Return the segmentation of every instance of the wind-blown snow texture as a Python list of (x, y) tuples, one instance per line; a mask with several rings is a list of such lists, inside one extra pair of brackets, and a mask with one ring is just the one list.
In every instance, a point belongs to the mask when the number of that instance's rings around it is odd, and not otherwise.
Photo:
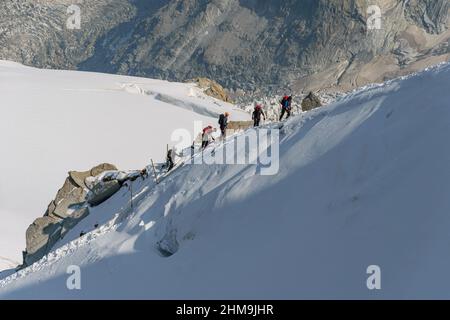
[[(132, 188), (137, 191), (133, 211), (129, 210), (129, 193), (125, 189), (94, 211), (71, 235), (75, 240), (77, 232), (92, 225), (93, 219), (110, 217), (111, 221), (98, 230), (64, 246), (46, 259), (1, 282), (0, 298), (194, 298), (263, 298), (449, 298), (450, 240), (450, 149), (447, 142), (450, 132), (450, 92), (447, 87), (450, 80), (450, 65), (446, 65), (423, 72), (416, 76), (366, 88), (352, 94), (330, 107), (314, 111), (292, 119), (283, 127), (280, 151), (280, 173), (274, 177), (255, 175), (257, 167), (253, 165), (184, 166), (157, 186), (148, 180), (136, 182)], [(73, 264), (80, 265), (82, 272), (82, 290), (70, 291), (66, 289), (67, 267)], [(367, 266), (380, 265), (382, 272), (382, 291), (369, 291), (366, 286)], [(155, 247), (162, 238), (169, 244), (178, 244), (178, 251), (168, 258), (162, 256)]]
[(21, 251), (25, 249), (25, 231), (34, 220), (44, 214), (48, 204), (62, 185), (70, 170), (85, 171), (102, 162), (110, 162), (122, 169), (143, 169), (151, 160), (160, 161), (165, 158), (166, 144), (171, 142), (171, 134), (175, 129), (184, 128), (193, 134), (195, 121), (216, 125), (219, 113), (229, 110), (234, 120), (249, 120), (250, 116), (230, 105), (206, 96), (192, 84), (182, 84), (148, 79), (79, 72), (41, 70), (25, 67), (12, 62), (0, 61), (0, 145), (2, 152), (0, 164), (1, 179), (0, 188), (0, 270), (14, 267), (22, 261)]

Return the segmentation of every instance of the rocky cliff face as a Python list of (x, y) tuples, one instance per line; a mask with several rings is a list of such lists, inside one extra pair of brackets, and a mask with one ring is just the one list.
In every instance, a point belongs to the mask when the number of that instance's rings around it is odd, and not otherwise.
[[(106, 0), (85, 1), (69, 0), (2, 0), (0, 4), (0, 59), (11, 60), (28, 65), (44, 68), (76, 69), (79, 63), (83, 62), (94, 54), (96, 44), (99, 38), (115, 27), (128, 20), (135, 14), (135, 9), (128, 1)], [(81, 29), (71, 29), (66, 26), (75, 14), (69, 9), (71, 5), (79, 2), (81, 23)]]
[(106, 171), (117, 170), (115, 166), (108, 164), (102, 164), (84, 172), (71, 171), (65, 181), (62, 187), (57, 193), (55, 199), (51, 201), (43, 217), (40, 217), (33, 222), (26, 231), (26, 249), (24, 256), (23, 266), (28, 266), (40, 259), (50, 251), (56, 242), (62, 238), (77, 224), (87, 216), (89, 215), (89, 206), (90, 202), (86, 200), (92, 188), (86, 184), (89, 178), (95, 177)]
[(415, 0), (410, 0), (405, 2), (406, 12), (406, 17), (412, 19), (417, 26), (423, 29), (427, 32), (431, 34), (440, 34), (446, 31), (448, 27), (448, 13), (450, 5), (450, 1), (437, 1)]
[(85, 172), (71, 171), (62, 186), (57, 193), (55, 199), (51, 201), (43, 217), (37, 218), (28, 228), (26, 232), (26, 249), (23, 253), (23, 264), (18, 268), (23, 268), (32, 264), (41, 259), (51, 251), (57, 242), (64, 238), (75, 226), (89, 215), (92, 208), (102, 204), (117, 193), (121, 188), (125, 184), (129, 181), (134, 181), (140, 177), (144, 178), (141, 171), (119, 171), (113, 164), (103, 163)]
[(101, 0), (80, 2), (82, 23), (80, 31), (65, 29), (68, 1), (58, 0), (23, 1), (5, 0), (0, 5), (0, 58), (13, 60), (41, 67), (69, 68), (143, 76), (181, 81), (201, 76), (216, 80), (227, 88), (261, 89), (265, 90), (289, 86), (294, 91), (349, 89), (370, 82), (376, 82), (421, 69), (426, 66), (450, 59), (449, 0), (376, 0), (369, 3), (380, 7), (381, 29), (367, 27), (373, 25), (377, 12), (368, 10), (369, 2), (364, 0), (157, 0)]
[(84, 172), (71, 171), (65, 181), (63, 186), (57, 193), (55, 199), (51, 201), (44, 216), (36, 219), (28, 228), (26, 232), (26, 249), (23, 253), (23, 264), (21, 268), (28, 266), (41, 259), (52, 250), (55, 244), (66, 236), (69, 231), (73, 229), (76, 225), (90, 214), (90, 208), (100, 205), (118, 192), (124, 183), (135, 180), (142, 175), (138, 172), (124, 172), (118, 171), (114, 165), (108, 164), (102, 164)]

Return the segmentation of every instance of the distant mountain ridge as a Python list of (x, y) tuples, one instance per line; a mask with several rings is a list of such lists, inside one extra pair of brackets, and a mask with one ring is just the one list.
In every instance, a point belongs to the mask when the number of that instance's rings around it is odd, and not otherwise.
[[(293, 91), (324, 90), (346, 90), (373, 82), (377, 82), (422, 69), (427, 66), (450, 59), (450, 18), (448, 14), (450, 4), (448, 0), (378, 0), (370, 2), (363, 0), (182, 0), (101, 0), (80, 2), (81, 16), (81, 30), (70, 30), (65, 27), (68, 18), (67, 7), (75, 1), (59, 0), (22, 1), (6, 0), (0, 4), (0, 59), (7, 59), (38, 67), (85, 70), (141, 76), (181, 81), (198, 77), (208, 77), (231, 89), (264, 90), (288, 87)], [(368, 10), (370, 5), (377, 5), (381, 12), (381, 30), (368, 30), (367, 20), (377, 12)]]

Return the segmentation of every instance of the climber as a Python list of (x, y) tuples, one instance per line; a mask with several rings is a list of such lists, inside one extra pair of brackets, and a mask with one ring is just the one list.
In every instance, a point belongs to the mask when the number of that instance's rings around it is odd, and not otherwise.
[(266, 116), (263, 110), (263, 109), (262, 105), (258, 104), (256, 104), (254, 111), (252, 115), (252, 119), (254, 120), (254, 127), (259, 127), (261, 119), (261, 116), (263, 116), (265, 122), (266, 118)]
[(166, 159), (166, 163), (164, 167), (167, 168), (167, 172), (171, 171), (174, 167), (175, 165), (175, 161), (176, 157), (183, 157), (183, 152), (179, 153), (178, 154), (175, 148), (168, 150)]
[(292, 96), (285, 96), (280, 102), (282, 107), (281, 114), (279, 121), (281, 121), (285, 113), (287, 113), (287, 119), (291, 116), (292, 104)]
[(203, 129), (202, 138), (202, 145), (201, 149), (204, 150), (209, 145), (211, 138), (214, 142), (215, 140), (216, 139), (212, 136), (213, 132), (215, 132), (218, 130), (209, 125), (208, 127), (207, 127)]
[(195, 140), (194, 140), (190, 148), (190, 153), (191, 157), (194, 157), (195, 153)]
[(171, 149), (169, 150), (168, 150), (166, 158), (166, 164), (167, 170), (168, 172), (172, 170), (175, 165), (174, 162), (174, 155), (175, 157), (174, 151), (175, 150)]
[(230, 113), (226, 112), (225, 113), (220, 115), (218, 123), (219, 123), (222, 137), (223, 141), (224, 140), (226, 139), (226, 131), (228, 126), (228, 122), (229, 114)]

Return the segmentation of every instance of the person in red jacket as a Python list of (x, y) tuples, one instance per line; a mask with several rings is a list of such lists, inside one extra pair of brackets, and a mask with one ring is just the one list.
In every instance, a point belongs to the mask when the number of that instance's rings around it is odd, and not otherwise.
[(217, 130), (218, 129), (214, 129), (212, 126), (209, 126), (203, 129), (202, 138), (202, 149), (204, 149), (209, 145), (211, 138), (214, 142), (215, 140), (213, 136), (212, 137), (213, 132), (216, 132)]

